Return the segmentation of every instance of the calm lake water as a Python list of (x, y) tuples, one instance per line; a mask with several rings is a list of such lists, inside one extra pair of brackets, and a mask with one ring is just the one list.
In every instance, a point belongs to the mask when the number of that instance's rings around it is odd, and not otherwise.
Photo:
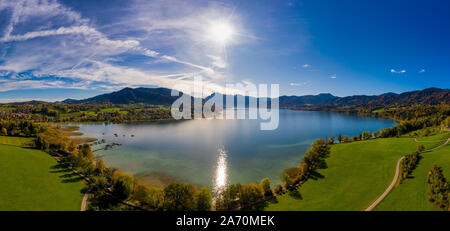
[[(122, 144), (109, 150), (96, 151), (95, 155), (103, 157), (107, 165), (138, 175), (146, 174), (161, 177), (171, 177), (195, 184), (215, 187), (228, 183), (255, 183), (265, 177), (269, 177), (273, 183), (280, 183), (282, 171), (286, 168), (298, 164), (311, 143), (318, 138), (336, 136), (340, 133), (351, 137), (365, 131), (373, 131), (395, 125), (393, 121), (322, 112), (280, 110), (280, 120), (278, 130), (262, 131), (259, 128), (261, 120), (200, 120), (114, 124), (77, 124), (85, 136), (105, 139), (107, 143), (116, 142)], [(103, 145), (94, 145), (93, 149), (99, 149)]]

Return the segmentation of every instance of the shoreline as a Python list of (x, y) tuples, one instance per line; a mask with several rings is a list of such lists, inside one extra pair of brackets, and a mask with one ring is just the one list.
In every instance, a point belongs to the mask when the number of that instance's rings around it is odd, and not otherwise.
[[(134, 121), (123, 122), (115, 123), (107, 123), (99, 121), (100, 122), (72, 122), (56, 123), (67, 127), (72, 126), (78, 128), (76, 131), (79, 131), (79, 127), (80, 124), (105, 125), (117, 125), (124, 124), (147, 123), (152, 123), (165, 122), (169, 123), (174, 122), (184, 122), (190, 120), (165, 120), (160, 119), (158, 120)], [(367, 118), (374, 119), (384, 120), (394, 122), (394, 125), (390, 126), (390, 127), (398, 125), (394, 120), (388, 119), (376, 118), (372, 117), (355, 115), (355, 117)], [(143, 172), (132, 174), (136, 176), (143, 175), (151, 175), (156, 173), (152, 171), (145, 171), (147, 172)], [(173, 178), (178, 180), (182, 182), (189, 183), (189, 181), (180, 179), (178, 177), (174, 177), (170, 175), (166, 175), (164, 178), (168, 177), (169, 178)], [(329, 114), (344, 114), (342, 113), (330, 112), (326, 111), (314, 111), (317, 112)], [(303, 111), (308, 112), (304, 110), (283, 109), (279, 110), (299, 111)], [(306, 146), (310, 146), (316, 138), (306, 144)], [(101, 139), (99, 138), (94, 138), (97, 140), (85, 143), (90, 144), (96, 141)], [(105, 155), (96, 155), (97, 158), (103, 158)], [(161, 181), (157, 178), (149, 180), (152, 181)], [(303, 152), (301, 152), (303, 156), (308, 148)], [(72, 140), (76, 137), (70, 137)], [(299, 158), (295, 163), (301, 160)], [(120, 170), (122, 168), (116, 167)], [(82, 135), (77, 135), (80, 136), (84, 135), (82, 132)], [(278, 173), (281, 174), (282, 170)], [(274, 180), (277, 182), (280, 180)], [(381, 128), (384, 129), (386, 128)], [(113, 167), (115, 166), (110, 166)]]

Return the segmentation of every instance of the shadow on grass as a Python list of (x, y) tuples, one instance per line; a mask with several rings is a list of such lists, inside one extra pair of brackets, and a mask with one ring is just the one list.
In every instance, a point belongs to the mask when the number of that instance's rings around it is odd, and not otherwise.
[(310, 175), (310, 179), (314, 180), (323, 179), (324, 177), (324, 175), (323, 175), (318, 172), (314, 170), (313, 170)]
[(72, 173), (68, 173), (63, 175), (58, 176), (61, 178), (71, 178), (78, 175), (74, 174), (76, 173), (70, 172)]
[(50, 169), (53, 169), (49, 172), (53, 173), (57, 173), (70, 172), (72, 171), (68, 169), (62, 164), (59, 163), (55, 165), (50, 167)]
[(42, 152), (42, 150), (34, 146), (34, 144), (30, 145), (27, 144), (27, 146), (18, 146), (25, 149), (26, 149), (41, 150)]
[(277, 197), (274, 197), (270, 199), (269, 198), (268, 202), (276, 204), (280, 202), (278, 201)]
[(267, 207), (269, 205), (268, 201), (264, 201), (264, 202), (259, 203), (252, 206), (246, 207), (240, 210), (243, 211), (264, 211), (265, 207)]
[(298, 200), (302, 200), (303, 198), (301, 194), (298, 189), (290, 191), (289, 191), (288, 195), (293, 198)]
[(318, 164), (317, 168), (320, 169), (327, 169), (328, 167), (328, 166), (325, 160), (321, 161), (318, 163)]
[(82, 194), (84, 194), (90, 189), (88, 187), (83, 187), (80, 189), (80, 193)]
[(70, 183), (79, 182), (84, 179), (81, 177), (77, 177), (79, 176), (67, 179), (62, 180), (61, 182), (66, 183)]
[(62, 178), (61, 182), (64, 183), (71, 183), (78, 182), (83, 180), (83, 178), (79, 176), (74, 173), (63, 164), (59, 163), (50, 167), (50, 173), (58, 174), (60, 179), (61, 178)]

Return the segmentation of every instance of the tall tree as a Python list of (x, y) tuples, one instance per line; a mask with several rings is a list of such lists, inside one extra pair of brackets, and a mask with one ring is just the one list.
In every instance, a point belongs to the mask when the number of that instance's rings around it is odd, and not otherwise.
[(188, 184), (172, 183), (164, 188), (164, 209), (171, 211), (191, 211), (195, 210), (195, 196), (197, 189), (192, 185)]
[(271, 189), (270, 182), (269, 178), (265, 177), (267, 178), (263, 178), (260, 182), (259, 185), (263, 190), (265, 196), (269, 196), (273, 195), (273, 193)]
[(202, 187), (199, 191), (196, 196), (196, 210), (199, 211), (209, 211), (211, 210), (212, 200), (212, 194), (210, 189), (206, 187)]
[(133, 175), (125, 173), (121, 171), (115, 171), (113, 177), (112, 194), (116, 197), (121, 200), (126, 200), (131, 194), (133, 190), (135, 184)]

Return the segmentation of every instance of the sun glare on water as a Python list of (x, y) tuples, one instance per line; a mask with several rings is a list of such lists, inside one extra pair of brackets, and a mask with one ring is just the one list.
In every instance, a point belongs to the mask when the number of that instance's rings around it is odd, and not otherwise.
[(226, 187), (227, 181), (227, 155), (226, 151), (222, 148), (219, 148), (218, 151), (217, 163), (214, 181), (214, 188), (213, 190), (216, 194), (221, 192)]

